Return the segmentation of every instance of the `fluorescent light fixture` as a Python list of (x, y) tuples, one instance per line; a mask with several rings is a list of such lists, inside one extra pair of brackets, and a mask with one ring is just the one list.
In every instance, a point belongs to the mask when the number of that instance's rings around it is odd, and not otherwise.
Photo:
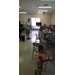
[(50, 6), (40, 6), (37, 8), (53, 8)]
[(37, 14), (43, 14), (43, 12), (37, 12)]
[(26, 14), (28, 12), (20, 12), (18, 13), (22, 13)]
[(20, 9), (20, 6), (19, 7)]
[(42, 1), (56, 1), (54, 0), (39, 0)]
[(48, 12), (48, 10), (38, 10), (38, 12)]

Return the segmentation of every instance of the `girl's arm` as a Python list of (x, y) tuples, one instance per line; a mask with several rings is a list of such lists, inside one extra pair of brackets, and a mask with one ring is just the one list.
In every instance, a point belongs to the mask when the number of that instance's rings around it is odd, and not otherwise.
[(43, 62), (50, 61), (50, 58), (43, 60), (42, 61), (42, 57), (39, 57), (40, 61)]

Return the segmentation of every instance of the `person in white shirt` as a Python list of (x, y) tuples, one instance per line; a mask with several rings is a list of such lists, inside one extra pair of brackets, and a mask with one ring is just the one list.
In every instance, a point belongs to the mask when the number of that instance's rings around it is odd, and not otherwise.
[(30, 18), (28, 18), (28, 22), (26, 24), (26, 34), (27, 40), (32, 39), (29, 37), (31, 25)]

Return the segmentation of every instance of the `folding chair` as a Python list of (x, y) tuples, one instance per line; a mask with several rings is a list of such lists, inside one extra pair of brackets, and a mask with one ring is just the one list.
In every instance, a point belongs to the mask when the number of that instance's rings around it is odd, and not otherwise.
[(36, 43), (38, 39), (39, 41), (39, 37), (35, 32), (36, 37), (35, 41)]
[(37, 43), (33, 43), (33, 47), (32, 56), (32, 61), (33, 59), (34, 52), (36, 52), (37, 54), (38, 50), (38, 47), (43, 44)]

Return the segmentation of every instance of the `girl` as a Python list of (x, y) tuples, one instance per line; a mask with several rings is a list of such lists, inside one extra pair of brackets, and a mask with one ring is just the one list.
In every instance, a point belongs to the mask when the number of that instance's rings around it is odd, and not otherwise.
[(44, 54), (44, 47), (43, 46), (39, 46), (38, 49), (39, 51), (37, 64), (37, 69), (35, 71), (35, 75), (37, 75), (37, 71), (39, 74), (40, 75), (41, 75), (41, 74), (43, 67), (43, 62), (48, 61), (50, 61), (50, 58), (49, 58), (45, 60), (44, 56), (43, 52)]

